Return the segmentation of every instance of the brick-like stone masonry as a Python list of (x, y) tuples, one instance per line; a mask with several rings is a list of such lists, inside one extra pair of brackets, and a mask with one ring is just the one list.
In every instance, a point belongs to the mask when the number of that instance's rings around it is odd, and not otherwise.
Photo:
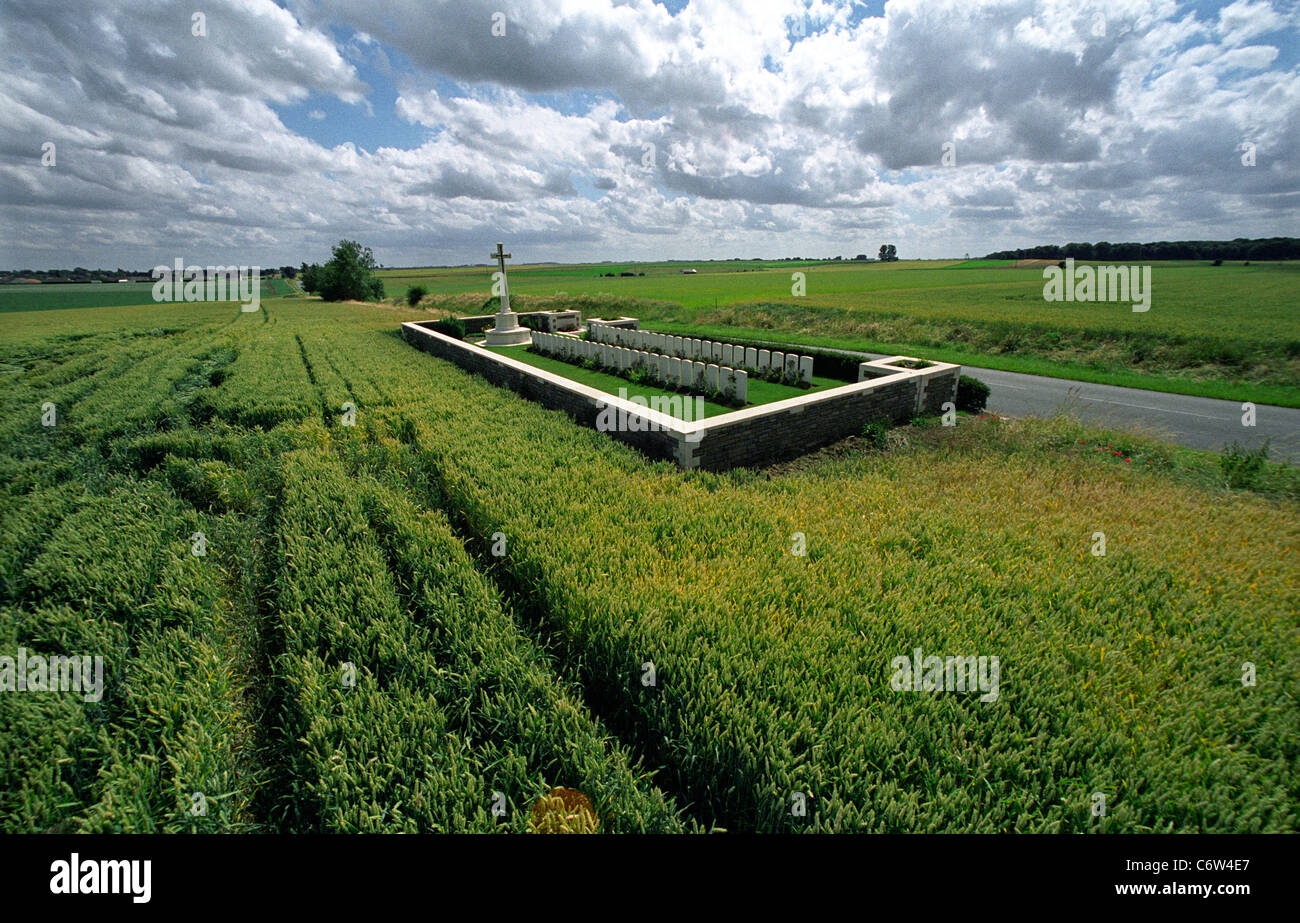
[(901, 368), (890, 364), (913, 359), (896, 356), (868, 363), (872, 377), (860, 382), (727, 413), (697, 422), (686, 422), (432, 330), (415, 321), (402, 324), (403, 337), (413, 345), (550, 408), (562, 410), (578, 422), (594, 427), (601, 412), (612, 406), (647, 424), (648, 429), (608, 431), (610, 435), (632, 445), (652, 458), (675, 460), (681, 467), (720, 470), (741, 466), (758, 466), (795, 457), (862, 431), (864, 424), (883, 417), (899, 424), (915, 416), (941, 413), (945, 402), (955, 401), (960, 366), (935, 362), (922, 369)]

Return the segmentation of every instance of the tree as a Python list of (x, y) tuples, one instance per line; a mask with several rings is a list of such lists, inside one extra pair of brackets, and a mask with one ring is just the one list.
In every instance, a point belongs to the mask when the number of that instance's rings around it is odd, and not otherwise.
[(409, 306), (414, 307), (428, 294), (428, 289), (421, 285), (415, 285), (408, 289), (406, 295), (406, 299)]
[(891, 244), (886, 244), (881, 246), (879, 253), (879, 260), (882, 262), (897, 261), (896, 246)]
[(377, 266), (370, 248), (361, 246), (358, 242), (344, 239), (332, 249), (332, 258), (323, 266), (304, 264), (301, 273), (303, 286), (306, 291), (319, 294), (325, 301), (360, 300), (377, 300), (384, 297), (383, 281), (373, 274)]
[(304, 262), (300, 268), (301, 284), (305, 292), (309, 294), (317, 294), (320, 292), (322, 268), (319, 264), (308, 264)]

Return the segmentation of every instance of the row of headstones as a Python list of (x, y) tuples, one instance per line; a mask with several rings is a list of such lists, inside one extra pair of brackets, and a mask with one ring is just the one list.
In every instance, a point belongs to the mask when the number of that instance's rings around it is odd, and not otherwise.
[(651, 378), (670, 387), (681, 387), (733, 396), (741, 403), (747, 401), (748, 375), (745, 370), (699, 361), (694, 361), (563, 335), (532, 332), (533, 346), (543, 353), (571, 360), (591, 359), (603, 367), (616, 371), (634, 368), (642, 370)]
[(599, 342), (636, 349), (653, 351), (670, 356), (715, 363), (726, 366), (754, 371), (777, 370), (785, 382), (811, 385), (813, 374), (813, 357), (690, 338), (594, 323), (589, 326), (593, 337)]

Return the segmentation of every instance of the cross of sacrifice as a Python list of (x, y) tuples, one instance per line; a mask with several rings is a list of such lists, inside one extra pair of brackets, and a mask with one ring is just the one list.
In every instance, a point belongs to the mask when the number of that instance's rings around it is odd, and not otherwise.
[(496, 259), (499, 265), (501, 282), (500, 313), (505, 313), (509, 311), (509, 302), (508, 289), (506, 277), (505, 259), (511, 258), (511, 254), (503, 252), (503, 243), (498, 242), (495, 253), (490, 253), (490, 257)]

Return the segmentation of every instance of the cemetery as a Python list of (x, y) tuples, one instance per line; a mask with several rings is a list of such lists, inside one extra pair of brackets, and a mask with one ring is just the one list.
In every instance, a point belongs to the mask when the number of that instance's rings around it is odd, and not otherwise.
[[(800, 455), (861, 431), (868, 424), (882, 419), (895, 423), (943, 412), (956, 397), (960, 366), (899, 356), (859, 363), (855, 382), (815, 378), (813, 357), (791, 350), (766, 349), (642, 330), (636, 318), (594, 319), (570, 333), (525, 329), (510, 307), (504, 260), (509, 257), (499, 242), (493, 255), (500, 267), (500, 310), (481, 342), (460, 340), (434, 329), (435, 322), (406, 322), (401, 332), (409, 344), (453, 363), (633, 445), (651, 457), (674, 460), (680, 467), (716, 470), (764, 464)], [(706, 397), (713, 402), (713, 413), (673, 415), (655, 400), (666, 392)], [(537, 363), (539, 356), (606, 373), (606, 378), (583, 383), (566, 374), (562, 365)], [(663, 389), (639, 400), (628, 396), (623, 377)], [(766, 390), (765, 401), (751, 401), (752, 391)], [(605, 425), (612, 409), (620, 425)], [(690, 402), (670, 405), (689, 408)]]
[[(633, 445), (652, 457), (673, 460), (682, 468), (716, 470), (764, 464), (797, 456), (862, 431), (867, 424), (881, 420), (902, 424), (915, 417), (943, 413), (955, 400), (961, 366), (898, 356), (858, 363), (856, 381), (838, 382), (814, 377), (814, 358), (793, 348), (783, 351), (642, 330), (636, 318), (592, 319), (583, 327), (578, 312), (562, 311), (574, 332), (554, 332), (524, 328), (510, 305), (503, 244), (490, 255), (499, 263), (500, 309), (481, 340), (463, 341), (434, 329), (435, 322), (406, 322), (401, 333), (411, 345), (451, 362)], [(706, 398), (714, 402), (713, 414), (664, 413), (661, 392), (639, 400), (628, 395), (623, 378), (672, 392)], [(607, 373), (605, 379), (574, 380), (561, 365), (536, 363), (537, 356)], [(766, 391), (764, 401), (751, 401), (751, 381), (755, 391)], [(608, 426), (611, 409), (619, 425)], [(670, 406), (691, 408), (690, 401)]]

